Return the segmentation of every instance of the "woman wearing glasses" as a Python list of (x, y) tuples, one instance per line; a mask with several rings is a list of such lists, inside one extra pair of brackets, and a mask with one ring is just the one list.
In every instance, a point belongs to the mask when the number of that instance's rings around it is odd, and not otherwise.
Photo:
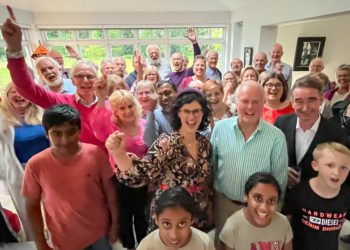
[(271, 73), (267, 73), (262, 83), (263, 88), (264, 86), (266, 100), (263, 108), (262, 117), (265, 121), (273, 125), (278, 116), (295, 112), (289, 100), (287, 99), (288, 95), (288, 87), (287, 83), (282, 75), (274, 72), (269, 72)]
[(182, 186), (188, 190), (199, 205), (201, 212), (195, 222), (195, 226), (203, 230), (209, 229), (212, 219), (208, 215), (207, 211), (211, 210), (210, 200), (212, 177), (211, 152), (211, 146), (207, 138), (198, 133), (198, 130), (204, 130), (209, 123), (208, 118), (210, 112), (206, 101), (202, 93), (193, 89), (186, 89), (178, 94), (171, 112), (172, 116), (171, 123), (174, 131), (169, 134), (162, 134), (151, 146), (145, 156), (141, 159), (132, 154), (127, 154), (123, 147), (126, 142), (124, 133), (115, 133), (109, 136), (107, 140), (106, 145), (109, 151), (113, 156), (123, 179), (127, 182), (131, 183), (136, 179), (141, 178), (149, 183), (153, 183), (156, 187), (155, 199), (151, 202), (149, 231), (155, 230), (156, 226), (154, 222), (154, 200), (157, 200), (161, 193), (170, 187), (177, 186)]

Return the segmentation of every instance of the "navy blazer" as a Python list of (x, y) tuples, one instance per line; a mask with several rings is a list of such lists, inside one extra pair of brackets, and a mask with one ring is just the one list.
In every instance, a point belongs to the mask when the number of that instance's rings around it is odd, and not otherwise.
[[(310, 145), (310, 146), (298, 165), (301, 169), (301, 178), (305, 180), (309, 180), (311, 178), (316, 176), (317, 172), (312, 169), (311, 163), (313, 159), (312, 153), (317, 145), (324, 142), (338, 142), (342, 144), (346, 145), (346, 140), (345, 142), (346, 135), (343, 129), (337, 124), (330, 120), (328, 120), (321, 116), (321, 120), (317, 131), (313, 140)], [(286, 114), (288, 115), (279, 116), (275, 122), (275, 126), (282, 130), (285, 135), (287, 143), (289, 164), (287, 166), (295, 166), (297, 165), (295, 144), (295, 140), (297, 117), (295, 114)]]

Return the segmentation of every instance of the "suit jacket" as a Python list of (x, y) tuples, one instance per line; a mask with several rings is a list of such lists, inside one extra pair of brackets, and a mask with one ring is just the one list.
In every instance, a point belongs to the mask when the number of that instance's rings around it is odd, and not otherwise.
[(316, 176), (317, 172), (312, 169), (311, 163), (313, 159), (312, 153), (317, 145), (321, 143), (328, 142), (338, 142), (345, 145), (345, 141), (346, 135), (342, 128), (337, 124), (330, 120), (328, 120), (321, 116), (321, 120), (318, 128), (316, 132), (315, 136), (303, 158), (301, 160), (299, 164), (297, 164), (296, 155), (295, 140), (297, 117), (295, 114), (289, 114), (287, 115), (279, 116), (276, 121), (274, 125), (280, 129), (285, 135), (287, 143), (288, 152), (289, 166), (296, 166), (298, 165), (301, 169), (301, 178), (305, 180), (309, 180), (311, 178)]

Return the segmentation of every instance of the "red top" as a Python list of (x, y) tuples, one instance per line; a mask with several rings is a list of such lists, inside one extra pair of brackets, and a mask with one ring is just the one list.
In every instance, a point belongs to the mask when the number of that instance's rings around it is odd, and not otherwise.
[(271, 124), (274, 124), (278, 116), (287, 114), (295, 112), (294, 111), (290, 102), (289, 105), (287, 107), (280, 109), (277, 110), (269, 108), (264, 105), (262, 113), (262, 119)]

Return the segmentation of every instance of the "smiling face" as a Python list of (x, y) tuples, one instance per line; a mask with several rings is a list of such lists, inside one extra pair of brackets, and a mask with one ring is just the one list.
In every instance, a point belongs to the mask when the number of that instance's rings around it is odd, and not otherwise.
[(181, 134), (181, 130), (184, 134), (188, 133), (192, 133), (196, 132), (201, 123), (203, 115), (203, 111), (202, 107), (199, 102), (195, 101), (192, 102), (187, 104), (184, 104), (180, 109), (177, 116), (180, 118), (181, 124), (180, 132)]
[(81, 65), (77, 65), (74, 71), (74, 74), (72, 78), (73, 83), (77, 88), (77, 94), (82, 97), (89, 96), (93, 95), (94, 91), (93, 86), (94, 83), (97, 79), (96, 73), (89, 65), (83, 64), (79, 64)]
[(339, 86), (340, 87), (345, 88), (349, 88), (350, 82), (350, 70), (338, 70), (336, 73), (337, 83)]
[(267, 57), (265, 53), (260, 52), (256, 54), (254, 60), (254, 67), (258, 72), (262, 72), (266, 69), (264, 69), (266, 64), (267, 64)]
[(265, 83), (264, 87), (266, 99), (267, 102), (276, 102), (277, 100), (279, 103), (283, 94), (283, 83), (281, 82), (276, 78), (271, 78)]
[(261, 114), (264, 103), (264, 93), (261, 86), (258, 85), (258, 83), (254, 83), (254, 85), (248, 84), (250, 85), (242, 86), (237, 97), (237, 105), (238, 121), (241, 126), (248, 125), (250, 126), (257, 125), (260, 119)]
[(299, 88), (295, 88), (292, 92), (292, 98), (291, 100), (295, 113), (299, 119), (301, 123), (315, 124), (314, 123), (318, 119), (320, 106), (322, 103), (322, 96), (317, 89), (304, 87), (297, 87)]
[(275, 212), (277, 208), (278, 200), (278, 192), (275, 186), (271, 184), (259, 183), (251, 189), (248, 194), (246, 198), (247, 206), (244, 211), (245, 218), (254, 226), (259, 227), (265, 227), (269, 225)]
[(112, 62), (107, 61), (104, 63), (103, 64), (101, 68), (101, 72), (103, 76), (112, 75), (110, 74), (115, 74), (116, 72), (116, 68), (114, 63)]
[(157, 92), (159, 101), (159, 104), (166, 113), (168, 113), (170, 112), (174, 102), (176, 96), (176, 92), (175, 91), (170, 84), (163, 84), (163, 85), (157, 88)]
[(182, 57), (181, 53), (176, 52), (171, 56), (171, 60), (173, 67), (173, 68), (175, 72), (179, 72), (183, 70), (183, 62), (184, 64), (183, 55)]
[(38, 63), (37, 68), (42, 79), (50, 86), (57, 86), (61, 84), (63, 84), (62, 73), (61, 75), (61, 70), (48, 59), (44, 59), (39, 62)]
[(281, 62), (281, 58), (283, 54), (283, 47), (279, 44), (275, 44), (272, 48), (270, 52), (271, 60), (273, 63), (274, 64), (280, 62)]
[(159, 81), (158, 75), (156, 71), (152, 70), (150, 70), (145, 77), (145, 81), (146, 80), (150, 81), (154, 86), (155, 84), (155, 83)]
[(213, 84), (210, 88), (206, 90), (205, 95), (205, 97), (208, 103), (211, 105), (212, 109), (213, 109), (221, 104), (222, 104), (223, 94), (222, 90), (221, 92), (219, 88), (219, 87)]
[(159, 228), (159, 234), (160, 238), (164, 244), (168, 247), (172, 249), (178, 249), (183, 247), (187, 245), (191, 238), (192, 234), (191, 226), (192, 224), (192, 217), (190, 213), (184, 209), (180, 207), (170, 207), (163, 210), (156, 218), (156, 223)]
[(111, 108), (113, 109), (112, 111), (115, 117), (120, 121), (123, 123), (132, 123), (136, 121), (137, 117), (137, 109), (135, 103), (130, 100), (126, 99), (125, 102), (123, 102), (115, 107)]
[(145, 86), (146, 87), (143, 87), (137, 88), (136, 96), (139, 102), (142, 107), (143, 111), (144, 109), (148, 110), (147, 108), (151, 103), (151, 95), (153, 94), (150, 88)]
[(255, 71), (252, 69), (246, 69), (244, 73), (242, 79), (243, 82), (250, 80), (252, 80), (257, 81), (258, 79), (257, 80), (257, 75)]
[(350, 160), (348, 156), (327, 148), (322, 150), (322, 155), (319, 159), (312, 161), (312, 166), (314, 170), (318, 172), (318, 178), (321, 183), (329, 190), (335, 191), (339, 190), (341, 186), (345, 181), (349, 173), (350, 167)]
[(214, 69), (216, 68), (218, 61), (218, 54), (216, 52), (212, 52), (208, 55), (207, 60), (207, 64), (209, 68)]
[(205, 75), (206, 65), (204, 60), (202, 59), (196, 59), (193, 66), (193, 69), (195, 76), (199, 77), (203, 77)]
[(231, 65), (231, 70), (236, 74), (240, 74), (242, 69), (243, 65), (241, 60), (237, 58), (236, 58), (232, 60)]
[(27, 108), (29, 106), (30, 102), (19, 94), (13, 85), (9, 90), (7, 94), (7, 97), (10, 105), (17, 114), (23, 114)]

